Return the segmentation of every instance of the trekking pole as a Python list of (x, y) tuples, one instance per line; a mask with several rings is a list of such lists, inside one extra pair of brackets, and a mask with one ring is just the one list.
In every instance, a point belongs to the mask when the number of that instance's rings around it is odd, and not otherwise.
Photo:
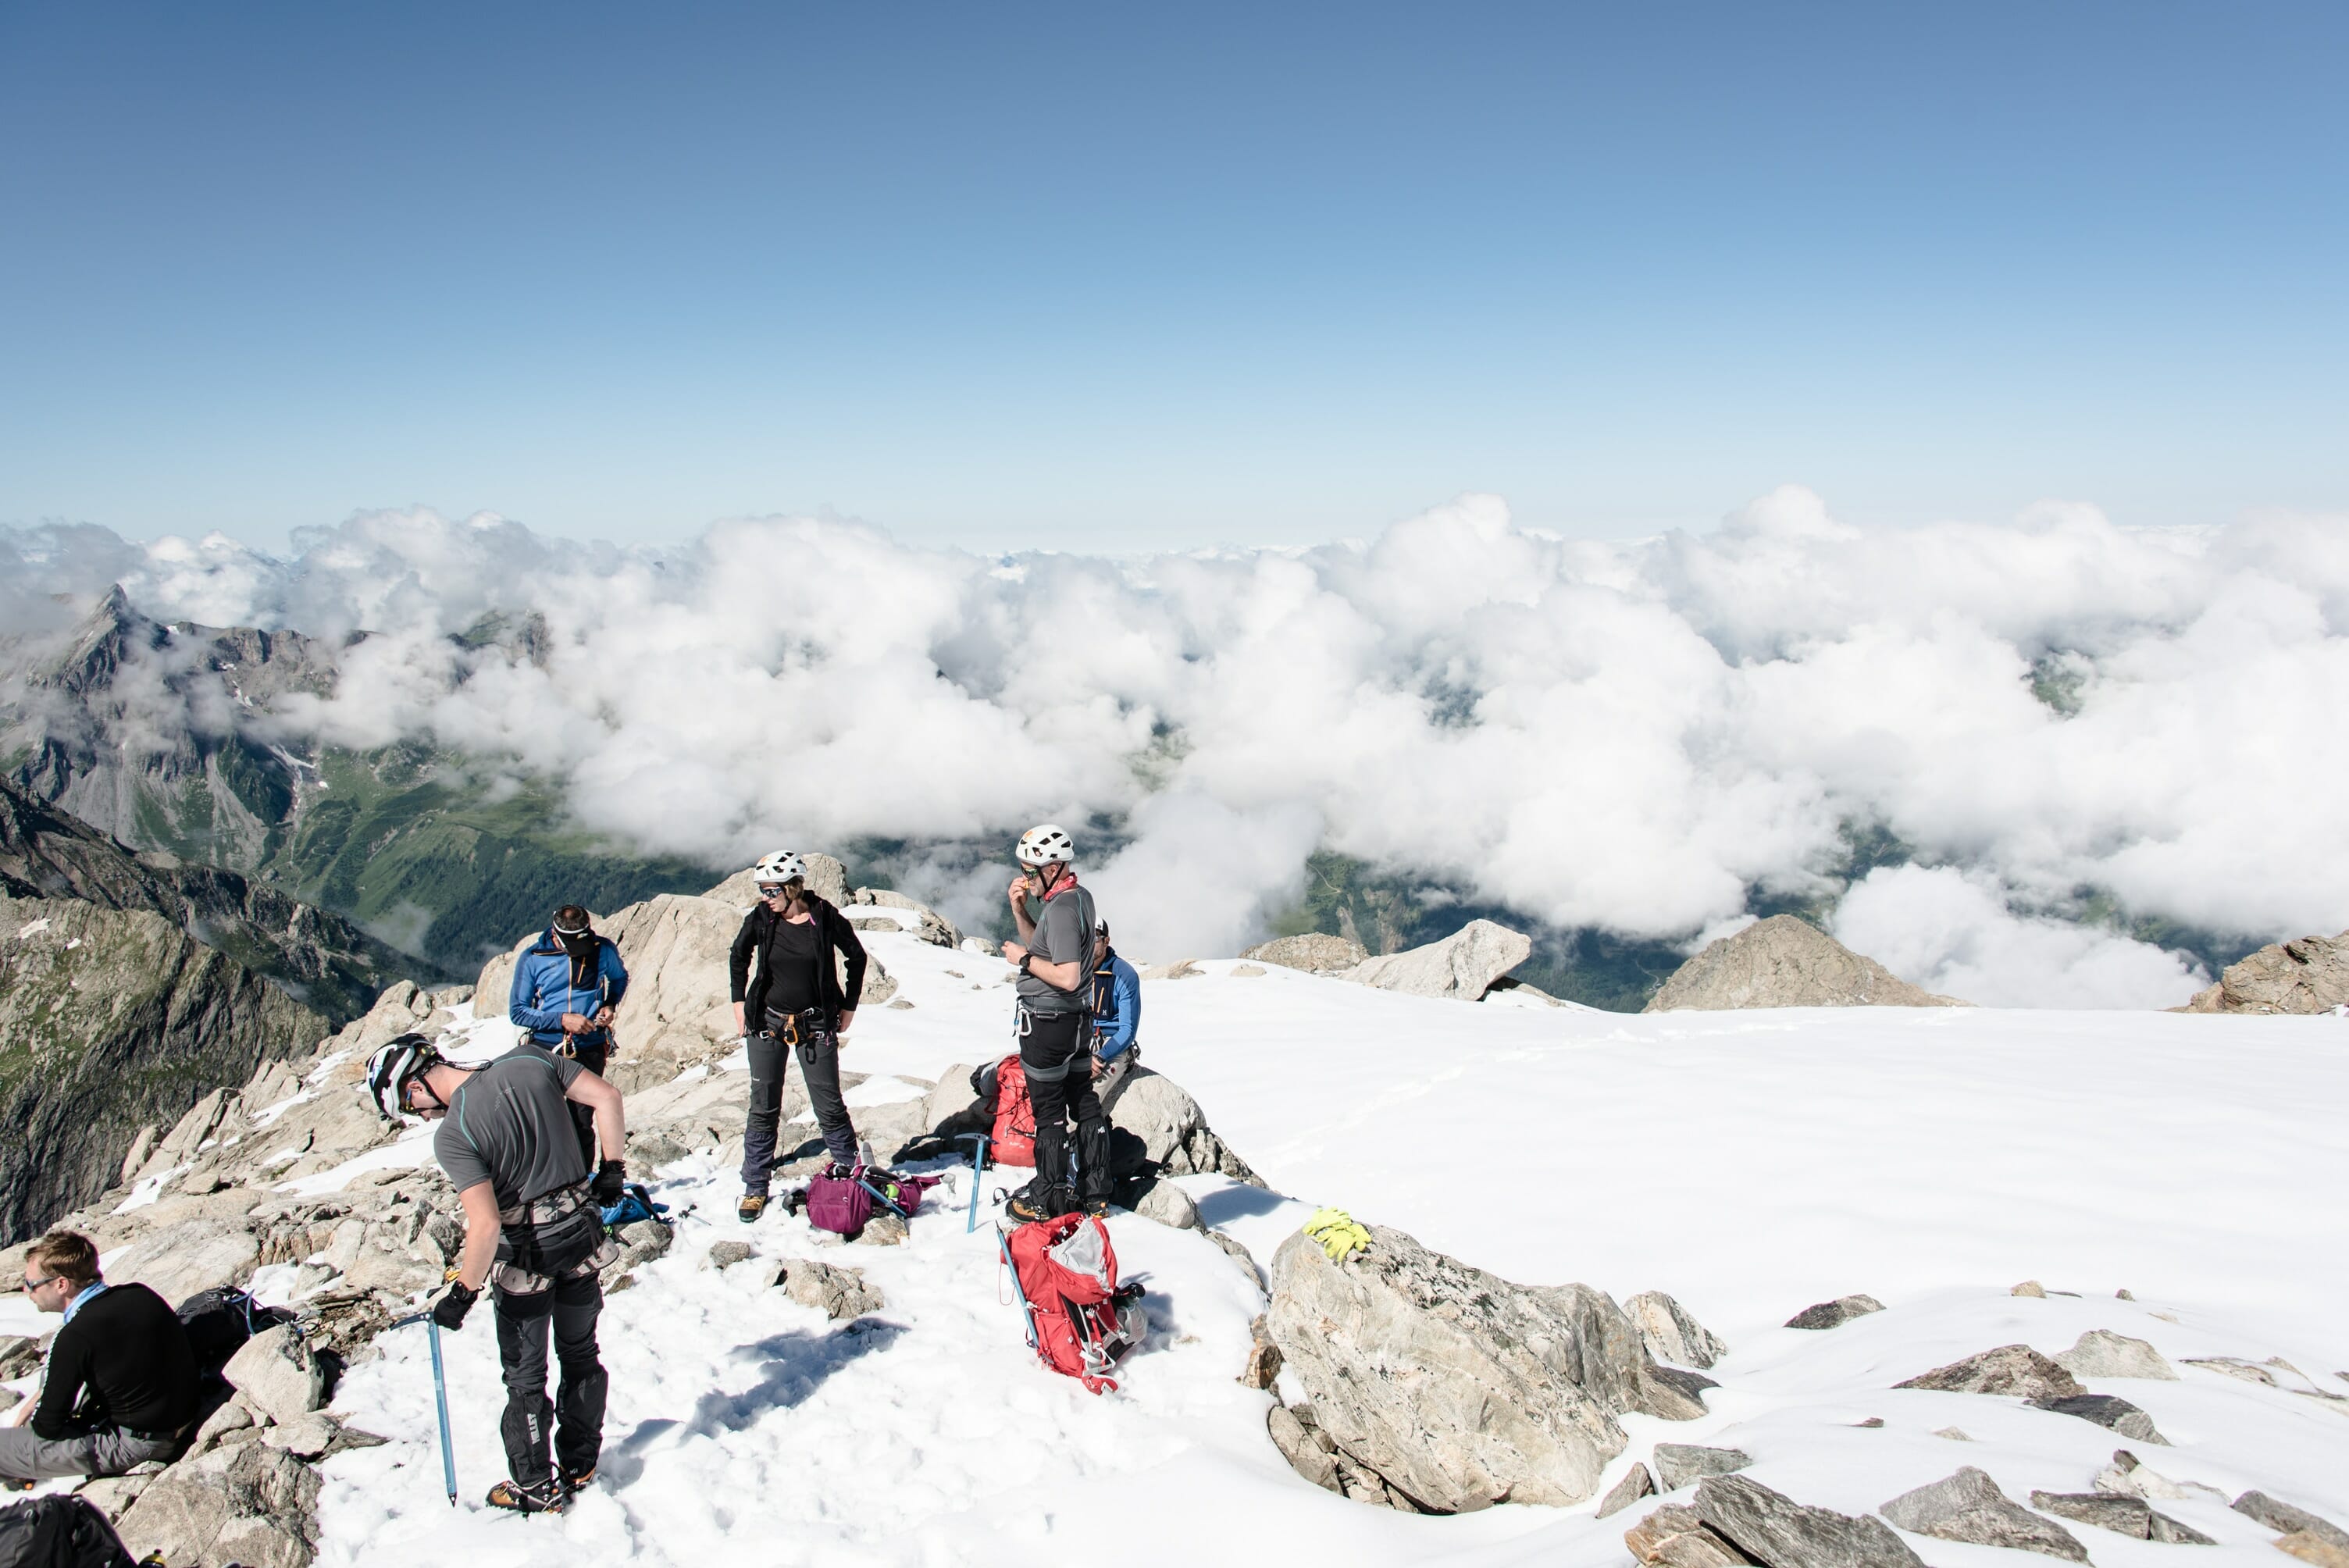
[(441, 1457), (443, 1461), (444, 1487), (452, 1509), (458, 1505), (457, 1490), (442, 1355), (438, 1321), (427, 1311), (397, 1321), (388, 1327), (395, 1328), (421, 1321), (426, 1325), (431, 1360)]
[(972, 1190), (967, 1222), (967, 1234), (974, 1233), (985, 1167), (987, 1149), (991, 1140), (988, 1134), (960, 1135), (957, 1140), (974, 1143)]

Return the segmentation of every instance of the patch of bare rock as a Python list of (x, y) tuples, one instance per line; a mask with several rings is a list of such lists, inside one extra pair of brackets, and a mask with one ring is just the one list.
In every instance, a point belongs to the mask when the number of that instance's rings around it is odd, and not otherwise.
[(2307, 1015), (2326, 1013), (2349, 1002), (2349, 931), (2333, 937), (2307, 936), (2263, 947), (2224, 970), (2219, 982), (2199, 993), (2179, 1011), (2195, 1013), (2239, 1013), (2261, 1015)]
[(1850, 951), (1826, 933), (1795, 916), (1776, 914), (1708, 944), (1671, 976), (1642, 1011), (1713, 1010), (1768, 1007), (1950, 1006), (1969, 1005), (1956, 999), (1932, 994), (1899, 978), (1875, 961)]

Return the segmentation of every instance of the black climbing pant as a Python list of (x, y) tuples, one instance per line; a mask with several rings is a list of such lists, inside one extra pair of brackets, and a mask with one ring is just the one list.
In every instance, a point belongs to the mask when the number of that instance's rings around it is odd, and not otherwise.
[[(594, 1469), (599, 1456), (608, 1377), (597, 1353), (596, 1325), (603, 1302), (598, 1274), (592, 1268), (557, 1281), (548, 1289), (525, 1295), (494, 1291), (496, 1335), (508, 1400), (500, 1427), (513, 1481), (533, 1488), (550, 1480), (550, 1442), (565, 1475), (582, 1475)], [(547, 1393), (550, 1326), (560, 1381), (556, 1396), (551, 1402)]]
[[(768, 1030), (751, 1036), (747, 1042), (751, 1078), (740, 1175), (747, 1193), (768, 1193), (775, 1157), (781, 1096), (790, 1058), (796, 1054), (812, 1109), (830, 1157), (843, 1167), (854, 1166), (857, 1157), (857, 1137), (840, 1087), (836, 1037), (824, 1012), (814, 1009), (787, 1020), (787, 1016), (770, 1013)], [(796, 1032), (797, 1047), (785, 1044), (790, 1032)]]
[[(1073, 1189), (1081, 1201), (1107, 1200), (1111, 1188), (1108, 1123), (1092, 1079), (1092, 1055), (1085, 1042), (1084, 1014), (1031, 1014), (1023, 1009), (1020, 1016), (1020, 1056), (1036, 1127), (1037, 1185), (1046, 1195), (1057, 1189)], [(1076, 1121), (1077, 1177), (1071, 1181), (1068, 1121)]]

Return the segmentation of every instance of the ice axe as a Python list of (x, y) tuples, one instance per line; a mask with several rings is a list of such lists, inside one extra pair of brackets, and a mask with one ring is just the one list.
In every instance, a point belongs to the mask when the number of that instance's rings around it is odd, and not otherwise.
[(974, 1233), (988, 1147), (991, 1140), (989, 1134), (960, 1135), (957, 1140), (973, 1143), (973, 1170), (971, 1196), (967, 1222), (967, 1234)]
[(457, 1506), (457, 1488), (439, 1324), (429, 1310), (397, 1321), (388, 1326), (395, 1328), (421, 1321), (427, 1326), (433, 1377), (441, 1457), (443, 1461), (444, 1487), (452, 1509)]

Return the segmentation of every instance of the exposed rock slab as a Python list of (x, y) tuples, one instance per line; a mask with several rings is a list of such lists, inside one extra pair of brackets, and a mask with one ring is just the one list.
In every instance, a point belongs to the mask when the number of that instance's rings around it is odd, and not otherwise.
[(2212, 1538), (2156, 1511), (2143, 1498), (2103, 1492), (2058, 1494), (2034, 1490), (2031, 1495), (2032, 1506), (2039, 1511), (2133, 1538), (2184, 1544), (2216, 1544)]
[(1711, 1476), (1733, 1474), (1752, 1466), (1752, 1457), (1741, 1449), (1694, 1445), (1659, 1443), (1652, 1451), (1660, 1490), (1671, 1492)]
[(2099, 1329), (2084, 1333), (2073, 1346), (2052, 1358), (2078, 1378), (2096, 1377), (2178, 1380), (2178, 1375), (2150, 1343)]
[(1854, 953), (1816, 927), (1794, 915), (1776, 915), (1709, 944), (1678, 969), (1642, 1009), (1646, 1012), (1812, 1006), (1948, 1006), (1966, 1004), (1928, 992), (1896, 976), (1875, 961)]
[(1889, 1521), (1905, 1530), (1946, 1541), (2027, 1551), (2079, 1563), (2088, 1562), (2087, 1551), (2067, 1530), (2008, 1500), (1986, 1472), (1966, 1466), (1949, 1478), (1909, 1491), (1884, 1503), (1879, 1510)]
[(1480, 918), (1442, 941), (1394, 954), (1367, 959), (1343, 973), (1343, 977), (1376, 988), (1423, 996), (1473, 1001), (1481, 999), (1490, 985), (1532, 954), (1531, 937)]
[(1883, 1305), (1871, 1296), (1864, 1295), (1853, 1295), (1807, 1307), (1788, 1320), (1785, 1327), (1822, 1332), (1838, 1326), (1855, 1318), (1884, 1310)]
[(1694, 1507), (1704, 1523), (1756, 1563), (1770, 1568), (1924, 1568), (1922, 1562), (1883, 1522), (1870, 1517), (1857, 1518), (1799, 1503), (1742, 1475), (1709, 1478), (1698, 1489)]
[(1309, 933), (1275, 939), (1247, 949), (1239, 957), (1315, 974), (1336, 975), (1352, 969), (1371, 956), (1361, 944), (1341, 936), (1319, 933)]
[(2349, 1552), (2349, 1532), (2323, 1518), (2257, 1490), (2244, 1492), (2229, 1505), (2235, 1511), (2271, 1529), (2287, 1534), (2306, 1532), (2344, 1552)]
[(2150, 1416), (2140, 1408), (2116, 1397), (2084, 1393), (2076, 1396), (2032, 1400), (2037, 1408), (2091, 1421), (2137, 1440), (2168, 1447), (2167, 1439), (2159, 1434)]
[(1650, 1355), (1660, 1362), (1703, 1369), (1712, 1367), (1728, 1348), (1668, 1294), (1651, 1291), (1634, 1295), (1623, 1304), (1624, 1310), (1638, 1327)]
[(1927, 1372), (1896, 1385), (1900, 1387), (2014, 1397), (2034, 1403), (2083, 1397), (2086, 1392), (2068, 1371), (2027, 1346), (2017, 1344), (1996, 1348)]
[(2182, 1010), (2196, 1013), (2321, 1014), (2349, 1002), (2349, 931), (2332, 937), (2308, 936), (2263, 947), (2224, 970), (2219, 982), (2195, 995)]
[(1702, 1406), (1656, 1381), (1636, 1329), (1609, 1299), (1588, 1287), (1524, 1288), (1423, 1247), (1403, 1233), (1373, 1225), (1371, 1246), (1336, 1264), (1301, 1233), (1288, 1237), (1274, 1258), (1267, 1328), (1337, 1447), (1423, 1508), (1451, 1513), (1506, 1500), (1570, 1506), (1595, 1494), (1606, 1462), (1626, 1446), (1619, 1413)]
[(1658, 1491), (1653, 1479), (1645, 1463), (1636, 1462), (1602, 1500), (1596, 1512), (1596, 1517), (1607, 1518), (1628, 1508)]
[(181, 1461), (150, 1481), (118, 1522), (118, 1532), (135, 1556), (159, 1551), (166, 1562), (202, 1568), (223, 1568), (233, 1563), (251, 1568), (308, 1568), (318, 1542), (316, 1510), (320, 1483), (317, 1472), (286, 1451), (247, 1440)]

